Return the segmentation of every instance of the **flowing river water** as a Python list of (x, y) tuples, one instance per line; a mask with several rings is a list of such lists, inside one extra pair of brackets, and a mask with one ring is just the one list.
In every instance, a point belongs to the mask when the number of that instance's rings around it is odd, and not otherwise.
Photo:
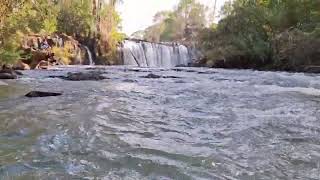
[[(24, 76), (17, 80), (2, 81), (0, 89), (0, 180), (46, 179), (50, 180), (89, 179), (150, 179), (159, 180), (184, 179), (250, 180), (289, 179), (314, 180), (320, 178), (320, 77), (312, 74), (276, 72), (262, 72), (247, 70), (230, 70), (198, 68), (183, 68), (163, 69), (137, 68), (121, 66), (117, 67), (97, 67), (108, 79), (100, 81), (67, 81), (56, 78), (47, 78), (52, 75), (64, 75), (69, 72), (82, 71), (94, 71), (84, 65), (81, 67), (62, 67), (48, 71), (24, 71)], [(32, 90), (63, 92), (63, 96), (28, 99), (23, 95)], [(168, 78), (150, 79), (142, 77), (152, 73), (158, 75), (164, 75)]]

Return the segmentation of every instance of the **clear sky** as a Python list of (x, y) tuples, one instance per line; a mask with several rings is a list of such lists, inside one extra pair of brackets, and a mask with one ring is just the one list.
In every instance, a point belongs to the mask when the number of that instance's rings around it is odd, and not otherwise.
[[(156, 12), (164, 10), (170, 10), (172, 9), (178, 4), (179, 0), (124, 0), (124, 2), (120, 5), (119, 9), (121, 14), (122, 20), (122, 31), (128, 35), (130, 35), (134, 32), (144, 29), (153, 24), (152, 23), (153, 17)], [(202, 3), (210, 7), (213, 7), (214, 1), (215, 0), (198, 0)], [(218, 0), (217, 3), (217, 11), (219, 11), (221, 7), (224, 3), (227, 0)]]

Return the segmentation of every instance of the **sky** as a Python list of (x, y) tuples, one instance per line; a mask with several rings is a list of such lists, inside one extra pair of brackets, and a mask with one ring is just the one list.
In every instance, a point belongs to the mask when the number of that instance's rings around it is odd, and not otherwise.
[[(130, 35), (135, 32), (139, 30), (143, 30), (149, 26), (152, 25), (153, 16), (158, 12), (164, 10), (171, 10), (175, 7), (176, 7), (179, 1), (180, 0), (124, 0), (122, 4), (120, 5), (119, 6), (119, 10), (121, 14), (122, 20), (122, 31), (128, 35)], [(214, 6), (214, 0), (198, 0), (205, 5), (212, 7)], [(217, 3), (217, 11), (219, 11), (221, 7), (224, 3), (227, 0), (218, 0)]]

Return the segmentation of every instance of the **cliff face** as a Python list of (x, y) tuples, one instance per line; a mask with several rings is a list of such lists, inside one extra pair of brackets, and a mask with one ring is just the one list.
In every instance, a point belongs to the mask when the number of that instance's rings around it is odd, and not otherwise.
[(53, 34), (45, 36), (40, 35), (36, 34), (31, 34), (24, 37), (21, 48), (22, 46), (22, 51), (23, 49), (22, 58), (18, 63), (19, 64), (23, 63), (29, 65), (31, 69), (42, 68), (48, 68), (43, 66), (43, 64), (47, 63), (46, 67), (47, 66), (60, 65), (89, 64), (89, 60), (88, 55), (89, 57), (88, 49), (72, 37), (65, 34)]

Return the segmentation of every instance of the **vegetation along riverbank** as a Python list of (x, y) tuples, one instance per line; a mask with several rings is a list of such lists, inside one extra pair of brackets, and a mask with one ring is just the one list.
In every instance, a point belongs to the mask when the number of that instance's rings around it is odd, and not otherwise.
[[(316, 0), (239, 0), (227, 1), (221, 9), (211, 9), (195, 0), (181, 0), (175, 9), (158, 12), (154, 17), (154, 24), (143, 30), (135, 32), (131, 37), (152, 42), (177, 42), (197, 49), (201, 52), (201, 56), (193, 61), (193, 66), (202, 66), (220, 68), (250, 68), (262, 70), (268, 70), (320, 72), (320, 2)], [(121, 64), (118, 48), (124, 38), (129, 36), (120, 32), (121, 17), (117, 11), (116, 6), (120, 1), (111, 0), (106, 2), (89, 0), (79, 1), (60, 0), (56, 1), (44, 0), (33, 1), (29, 0), (9, 1), (1, 1), (0, 18), (0, 65), (12, 65), (17, 69), (46, 69), (49, 65), (90, 64), (89, 57), (93, 59), (95, 64), (108, 65)]]

